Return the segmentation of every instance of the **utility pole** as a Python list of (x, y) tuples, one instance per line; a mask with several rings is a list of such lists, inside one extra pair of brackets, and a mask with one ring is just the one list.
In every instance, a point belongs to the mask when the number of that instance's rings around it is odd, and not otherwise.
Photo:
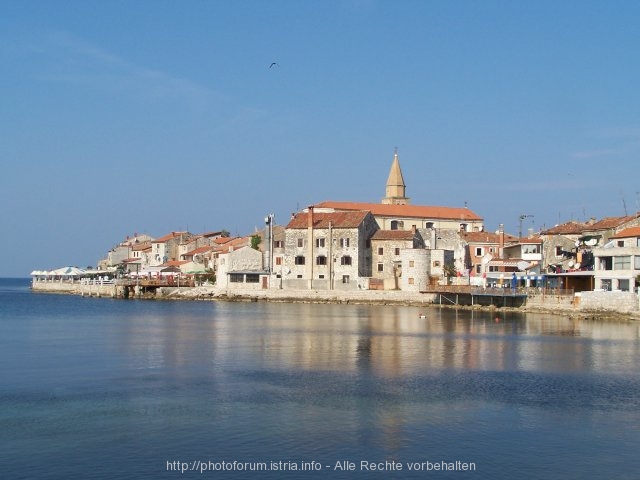
[(533, 215), (527, 214), (521, 214), (519, 217), (519, 239), (522, 238), (522, 226), (523, 220), (525, 220), (527, 218), (533, 218)]

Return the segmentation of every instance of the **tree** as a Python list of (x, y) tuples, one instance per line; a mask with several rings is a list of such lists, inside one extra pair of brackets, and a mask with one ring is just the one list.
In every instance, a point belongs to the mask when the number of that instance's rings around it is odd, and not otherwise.
[(251, 237), (251, 248), (258, 250), (259, 248), (259, 246), (262, 240), (259, 234), (256, 234)]
[(444, 264), (443, 268), (445, 277), (453, 277), (457, 274), (454, 262), (448, 262)]

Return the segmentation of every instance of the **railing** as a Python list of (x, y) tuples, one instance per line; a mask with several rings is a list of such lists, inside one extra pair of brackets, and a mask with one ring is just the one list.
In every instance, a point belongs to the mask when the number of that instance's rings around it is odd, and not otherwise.
[(125, 286), (159, 287), (163, 286), (172, 287), (194, 287), (196, 282), (192, 279), (179, 279), (175, 278), (159, 279), (150, 279), (146, 278), (136, 279), (125, 278), (116, 280), (116, 285)]
[(505, 296), (526, 296), (545, 295), (570, 296), (574, 296), (574, 290), (570, 289), (568, 290), (564, 289), (535, 287), (521, 288), (512, 289), (508, 286), (502, 288), (498, 287), (482, 287), (467, 285), (438, 285), (428, 287), (424, 293), (450, 293), (459, 294), (482, 295)]

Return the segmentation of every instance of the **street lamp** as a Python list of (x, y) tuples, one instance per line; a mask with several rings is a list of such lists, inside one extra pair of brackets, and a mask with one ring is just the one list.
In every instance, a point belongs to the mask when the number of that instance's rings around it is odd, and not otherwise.
[(273, 232), (274, 214), (268, 214), (265, 218), (265, 223), (267, 227), (267, 231), (266, 232), (268, 237), (266, 242), (267, 246), (267, 253), (266, 257), (267, 267), (267, 271), (272, 274), (273, 246)]

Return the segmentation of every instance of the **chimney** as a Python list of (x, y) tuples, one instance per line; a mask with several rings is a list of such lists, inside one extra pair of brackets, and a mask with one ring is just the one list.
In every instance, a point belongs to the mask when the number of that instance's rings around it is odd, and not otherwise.
[(308, 228), (313, 228), (313, 216), (314, 208), (313, 206), (309, 206), (308, 209)]
[(503, 256), (504, 247), (505, 241), (504, 226), (503, 224), (499, 224), (498, 235), (499, 233), (499, 255), (501, 259)]

